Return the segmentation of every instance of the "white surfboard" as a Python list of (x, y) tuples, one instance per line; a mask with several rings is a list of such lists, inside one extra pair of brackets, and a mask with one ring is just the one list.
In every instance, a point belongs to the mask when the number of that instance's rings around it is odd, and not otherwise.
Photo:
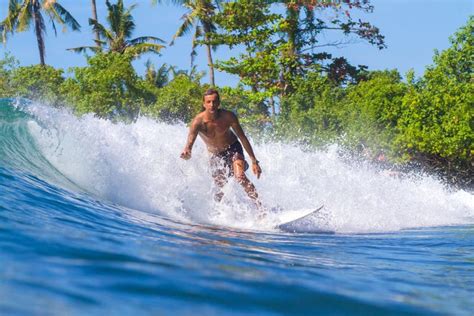
[(319, 213), (323, 209), (324, 205), (322, 205), (315, 209), (308, 210), (290, 211), (285, 212), (281, 213), (278, 217), (281, 222), (275, 227), (281, 230), (287, 232), (302, 232), (325, 233), (334, 233), (327, 229), (316, 227), (315, 226), (311, 219)]

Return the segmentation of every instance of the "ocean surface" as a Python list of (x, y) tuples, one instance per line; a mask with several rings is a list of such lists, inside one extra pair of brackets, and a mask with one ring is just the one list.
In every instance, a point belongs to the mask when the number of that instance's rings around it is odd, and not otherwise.
[[(170, 125), (143, 118), (132, 124), (116, 124), (90, 116), (78, 118), (67, 111), (55, 109), (42, 104), (2, 99), (0, 103), (0, 315), (291, 315), (473, 315), (474, 308), (474, 196), (471, 192), (447, 188), (436, 178), (418, 174), (395, 176), (367, 163), (351, 163), (336, 145), (320, 151), (310, 151), (295, 145), (272, 142), (255, 142), (254, 149), (264, 171), (260, 180), (251, 175), (266, 207), (272, 211), (261, 220), (240, 187), (232, 181), (225, 187), (225, 197), (221, 203), (214, 202), (207, 153), (201, 140), (197, 140), (191, 161), (184, 161), (178, 158), (186, 140), (187, 130), (184, 124)], [(315, 208), (321, 204), (325, 207), (316, 217), (297, 225), (291, 233), (274, 228), (284, 213)]]

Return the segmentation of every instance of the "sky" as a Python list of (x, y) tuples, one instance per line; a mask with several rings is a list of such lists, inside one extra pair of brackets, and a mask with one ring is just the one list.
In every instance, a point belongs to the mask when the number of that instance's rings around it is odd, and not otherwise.
[[(380, 50), (364, 41), (354, 41), (342, 47), (329, 50), (334, 56), (344, 56), (354, 65), (367, 65), (370, 70), (398, 69), (402, 75), (413, 68), (417, 76), (421, 76), (426, 66), (432, 64), (432, 59), (435, 49), (442, 50), (449, 47), (449, 37), (455, 33), (458, 28), (466, 24), (469, 16), (474, 14), (474, 0), (371, 0), (375, 12), (369, 14), (353, 13), (355, 17), (359, 17), (378, 27), (385, 38), (387, 49)], [(49, 22), (46, 40), (46, 63), (56, 67), (67, 69), (76, 66), (83, 66), (87, 64), (84, 55), (66, 51), (67, 48), (82, 46), (92, 46), (94, 36), (87, 20), (91, 15), (90, 0), (60, 0), (59, 2), (70, 12), (82, 26), (81, 32), (62, 31), (60, 26), (56, 38)], [(180, 24), (182, 15), (186, 12), (183, 8), (172, 5), (151, 5), (151, 0), (124, 0), (125, 5), (138, 4), (137, 8), (132, 12), (137, 26), (133, 36), (156, 36), (169, 43)], [(161, 56), (148, 54), (133, 63), (140, 75), (144, 73), (146, 60), (150, 59), (157, 66), (165, 63), (176, 66), (181, 69), (189, 69), (192, 34), (176, 40), (175, 45), (164, 49)], [(12, 53), (23, 66), (40, 63), (36, 40), (32, 29), (26, 32), (13, 34), (4, 45), (0, 45), (0, 58), (7, 52)], [(238, 82), (238, 78), (232, 75), (216, 72), (216, 84), (220, 86), (235, 86)], [(201, 48), (195, 61), (199, 70), (207, 70), (207, 61), (205, 51)], [(238, 50), (231, 51), (224, 48), (218, 48), (214, 59), (226, 59), (233, 54), (238, 54)], [(104, 23), (106, 12), (105, 0), (96, 0), (99, 18), (99, 22)], [(0, 0), (0, 19), (3, 20), (7, 14), (8, 0)], [(333, 38), (331, 34), (325, 34), (329, 41)], [(319, 14), (326, 15), (331, 13), (321, 11)], [(202, 82), (208, 82), (206, 75)]]

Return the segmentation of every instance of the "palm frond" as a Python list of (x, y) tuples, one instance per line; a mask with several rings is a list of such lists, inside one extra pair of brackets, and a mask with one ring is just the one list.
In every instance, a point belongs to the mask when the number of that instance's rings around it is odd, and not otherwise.
[(43, 9), (45, 10), (49, 10), (52, 6), (57, 0), (44, 0), (42, 4)]
[(6, 18), (2, 21), (3, 29), (4, 36), (6, 36), (6, 33), (10, 32), (11, 33), (15, 30), (18, 24), (18, 17), (20, 10), (21, 7), (17, 0), (10, 0), (9, 2), (8, 13)]
[(197, 45), (197, 42), (199, 38), (203, 36), (204, 33), (202, 28), (201, 26), (197, 26), (195, 30), (195, 33), (194, 33), (192, 41)]
[(30, 24), (32, 20), (32, 9), (33, 11), (32, 5), (28, 2), (30, 1), (25, 1), (21, 7), (19, 8), (18, 17), (18, 21), (16, 27), (17, 30), (21, 32), (27, 30), (30, 26)]
[(145, 63), (146, 70), (147, 72), (151, 70), (154, 70), (154, 66), (150, 59), (147, 59), (147, 61)]
[(129, 14), (131, 14), (131, 11), (135, 9), (135, 8), (139, 5), (135, 3), (131, 5), (127, 8), (127, 9), (126, 13)]
[(148, 43), (142, 43), (134, 46), (130, 46), (126, 48), (124, 53), (129, 54), (136, 58), (145, 53), (153, 53), (160, 54), (160, 50), (164, 48), (164, 46), (163, 45)]
[(212, 1), (214, 2), (213, 5), (215, 8), (216, 9), (219, 11), (223, 10), (222, 9), (222, 8), (221, 4), (225, 1), (219, 0), (214, 0), (216, 1)]
[(57, 36), (57, 31), (56, 26), (54, 22), (54, 20), (53, 13), (52, 15), (49, 11), (48, 13), (49, 17), (50, 17), (50, 21), (54, 32), (55, 36)]
[(151, 4), (153, 5), (160, 4), (168, 4), (179, 5), (183, 5), (187, 0), (151, 0)]
[(106, 41), (100, 40), (94, 40), (95, 43), (99, 46), (104, 46), (108, 43)]
[(141, 36), (143, 37), (138, 37), (129, 41), (130, 44), (133, 45), (147, 42), (164, 43), (166, 43), (161, 39), (156, 37), (150, 36)]
[(111, 31), (108, 30), (101, 24), (96, 20), (90, 18), (89, 21), (89, 25), (91, 25), (93, 29), (94, 32), (98, 32), (100, 35), (100, 36), (104, 38), (110, 42), (113, 41), (114, 37)]
[(125, 38), (130, 38), (133, 33), (136, 27), (136, 24), (134, 23), (134, 19), (131, 13), (131, 11), (138, 5), (131, 5), (127, 10), (127, 11), (123, 13), (122, 17), (121, 22), (122, 33)]
[(193, 68), (195, 60), (195, 58), (197, 55), (196, 46), (197, 48), (198, 42), (198, 38), (202, 36), (202, 31), (201, 27), (197, 26), (194, 33), (192, 41), (192, 47), (190, 55), (191, 62), (190, 63), (190, 67)]
[(168, 73), (170, 70), (171, 68), (172, 67), (167, 65), (169, 64), (163, 63), (157, 71), (157, 73), (161, 73), (165, 74), (163, 73)]
[(155, 78), (155, 84), (156, 86), (161, 88), (165, 86), (169, 81), (170, 68), (172, 68), (165, 63), (160, 66), (160, 68), (156, 71)]
[(181, 37), (189, 33), (193, 26), (195, 22), (195, 21), (190, 14), (185, 14), (182, 18), (184, 21), (178, 29), (173, 37), (171, 43), (170, 41), (170, 46), (174, 45), (174, 41), (179, 37)]
[(75, 18), (71, 15), (69, 11), (68, 11), (58, 3), (56, 2), (55, 2), (49, 11), (53, 12), (56, 19), (60, 23), (70, 27), (73, 31), (79, 31), (81, 27), (80, 25)]
[(77, 53), (82, 53), (87, 51), (88, 50), (93, 51), (91, 52), (97, 53), (101, 51), (102, 50), (98, 47), (94, 46), (81, 46), (83, 47), (69, 48), (65, 50), (71, 51)]
[(107, 0), (106, 2), (108, 13), (107, 17), (106, 19), (110, 26), (110, 30), (117, 36), (120, 32), (120, 14), (118, 6), (123, 1), (119, 0), (117, 4), (112, 4)]
[(62, 25), (64, 25), (64, 21), (63, 20), (53, 8), (53, 5), (56, 0), (45, 0), (42, 5), (43, 10), (49, 17), (50, 23), (56, 37), (57, 35), (57, 30), (56, 26), (55, 21)]

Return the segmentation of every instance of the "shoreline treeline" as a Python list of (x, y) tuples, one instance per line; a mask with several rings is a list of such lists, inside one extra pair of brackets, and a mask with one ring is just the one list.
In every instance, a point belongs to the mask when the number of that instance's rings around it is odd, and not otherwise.
[[(281, 139), (302, 142), (317, 146), (337, 142), (352, 150), (373, 158), (381, 157), (398, 164), (416, 163), (442, 174), (448, 182), (472, 188), (474, 176), (473, 168), (473, 98), (474, 20), (473, 16), (451, 39), (451, 47), (434, 55), (433, 62), (419, 79), (410, 71), (404, 81), (397, 70), (369, 71), (363, 66), (354, 67), (345, 59), (320, 51), (327, 44), (319, 42), (320, 32), (333, 29), (344, 35), (352, 34), (382, 49), (386, 46), (380, 31), (369, 23), (351, 19), (350, 11), (357, 9), (370, 12), (373, 7), (366, 1), (257, 1), (245, 0), (225, 2), (218, 8), (210, 1), (181, 1), (188, 9), (189, 24), (184, 23), (177, 32), (175, 40), (194, 26), (193, 46), (206, 45), (212, 84), (214, 68), (241, 77), (238, 87), (218, 87), (222, 92), (223, 106), (237, 112), (243, 124), (256, 133), (268, 133)], [(158, 37), (144, 36), (132, 39), (134, 24), (131, 13), (120, 0), (115, 5), (108, 2), (109, 16), (105, 24), (91, 18), (90, 23), (96, 33), (96, 46), (89, 47), (95, 54), (87, 58), (87, 66), (70, 68), (68, 72), (45, 65), (19, 67), (13, 56), (7, 55), (0, 63), (0, 97), (23, 97), (48, 103), (54, 106), (72, 108), (77, 114), (92, 113), (103, 118), (134, 121), (140, 114), (167, 121), (189, 121), (201, 108), (201, 92), (210, 85), (200, 83), (204, 75), (193, 68), (186, 72), (165, 64), (158, 67), (148, 62), (145, 75), (138, 75), (131, 62), (144, 52), (158, 52), (163, 48)], [(241, 47), (240, 53), (225, 60), (212, 60), (213, 47), (224, 46)], [(316, 10), (336, 10), (340, 17), (326, 22), (315, 15)], [(281, 14), (271, 8), (276, 5), (282, 5)], [(5, 23), (0, 28), (5, 33)]]

